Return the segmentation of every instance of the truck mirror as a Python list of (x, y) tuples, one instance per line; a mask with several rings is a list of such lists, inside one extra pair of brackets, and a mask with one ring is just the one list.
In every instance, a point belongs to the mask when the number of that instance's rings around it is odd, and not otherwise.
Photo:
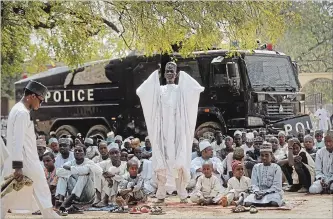
[(298, 65), (296, 61), (292, 61), (293, 66), (297, 74), (299, 73), (299, 70)]
[(215, 58), (211, 61), (212, 66), (213, 65), (216, 65), (222, 63), (222, 62), (224, 59), (224, 57), (223, 56), (219, 56)]
[(237, 63), (232, 62), (228, 62), (227, 65), (228, 74), (230, 78), (235, 77), (237, 77), (236, 64)]

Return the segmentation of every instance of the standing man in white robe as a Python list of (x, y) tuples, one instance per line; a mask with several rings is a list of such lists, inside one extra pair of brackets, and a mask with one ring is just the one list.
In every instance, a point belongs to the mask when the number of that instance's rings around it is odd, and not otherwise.
[(44, 218), (60, 218), (52, 209), (51, 194), (45, 176), (44, 172), (39, 160), (36, 143), (36, 134), (35, 134), (33, 121), (30, 120), (30, 110), (38, 110), (48, 91), (46, 87), (40, 83), (31, 80), (27, 85), (24, 91), (24, 96), (21, 101), (14, 105), (8, 117), (7, 132), (7, 148), (11, 157), (5, 161), (4, 175), (7, 176), (13, 173), (17, 181), (21, 181), (25, 175), (33, 181), (32, 187), (26, 187), (19, 191), (18, 192), (14, 191), (4, 197), (2, 201), (2, 208), (1, 217), (3, 218), (8, 210), (28, 210), (33, 211), (38, 209), (33, 209), (37, 200), (37, 204)]
[(329, 116), (327, 111), (326, 110), (325, 108), (324, 110), (321, 104), (320, 107), (315, 113), (315, 115), (318, 119), (319, 117), (319, 130), (321, 130), (325, 132), (327, 129), (328, 131), (328, 124)]
[(167, 176), (175, 178), (176, 190), (182, 202), (187, 203), (187, 195), (186, 187), (190, 179), (191, 152), (196, 121), (200, 94), (204, 89), (199, 83), (183, 71), (179, 71), (179, 82), (177, 86), (174, 81), (178, 75), (176, 62), (168, 62), (165, 67), (165, 76), (167, 84), (160, 87), (159, 78), (159, 74), (158, 70), (154, 71), (142, 85), (137, 90), (137, 94), (140, 99), (152, 147), (152, 165), (157, 184), (157, 191), (156, 195), (158, 204), (164, 203), (166, 195), (166, 188)]

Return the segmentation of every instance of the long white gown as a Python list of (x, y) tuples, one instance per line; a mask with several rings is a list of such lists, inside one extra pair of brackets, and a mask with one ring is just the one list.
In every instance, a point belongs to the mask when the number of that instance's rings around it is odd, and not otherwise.
[(196, 122), (200, 94), (204, 89), (199, 83), (186, 73), (181, 70), (178, 85), (170, 84), (164, 86), (160, 86), (158, 71), (156, 69), (143, 83), (136, 92), (140, 99), (150, 139), (152, 146), (152, 163), (155, 179), (159, 175), (167, 178), (170, 183), (175, 182), (172, 178), (180, 180), (181, 186), (185, 188), (190, 179), (190, 169), (193, 139)]
[(328, 122), (329, 120), (328, 113), (325, 109), (321, 108), (323, 109), (319, 109), (315, 112), (315, 116), (319, 118), (319, 130), (325, 131), (328, 130)]
[(12, 109), (9, 115), (7, 127), (7, 148), (10, 155), (9, 159), (6, 160), (4, 170), (4, 176), (7, 176), (13, 173), (12, 161), (23, 161), (23, 174), (33, 180), (33, 185), (30, 187), (25, 187), (18, 192), (14, 191), (4, 197), (2, 201), (3, 208), (1, 213), (3, 218), (9, 207), (14, 213), (16, 210), (21, 211), (32, 211), (41, 210), (43, 218), (59, 218), (61, 217), (52, 210), (51, 195), (44, 172), (39, 160), (36, 143), (36, 136), (34, 130), (34, 125), (30, 118), (30, 113), (23, 103), (19, 102)]
[[(8, 150), (7, 149), (1, 137), (0, 140), (0, 184), (2, 184), (3, 180), (3, 167), (6, 160), (9, 156)], [(1, 213), (1, 204), (0, 202), (0, 213)], [(0, 215), (0, 219), (1, 219), (2, 214), (1, 214)]]

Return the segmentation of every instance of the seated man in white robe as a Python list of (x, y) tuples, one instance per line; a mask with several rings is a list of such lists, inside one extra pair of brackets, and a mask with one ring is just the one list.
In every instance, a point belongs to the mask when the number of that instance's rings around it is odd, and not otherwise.
[(85, 138), (84, 143), (85, 146), (87, 151), (86, 155), (86, 159), (87, 158), (91, 160), (95, 157), (99, 156), (100, 155), (98, 149), (98, 147), (96, 146), (94, 146), (94, 140), (91, 138)]
[(190, 198), (193, 203), (196, 203), (200, 205), (204, 205), (217, 204), (220, 200), (222, 198), (223, 190), (220, 180), (214, 175), (213, 174), (213, 164), (210, 160), (206, 160), (202, 165), (201, 169), (202, 169), (203, 174), (198, 178), (194, 191), (191, 193)]
[(96, 163), (100, 163), (101, 162), (109, 159), (109, 153), (107, 143), (106, 141), (101, 141), (99, 144), (98, 148), (99, 152), (99, 155), (94, 157), (92, 160), (92, 161)]
[[(211, 144), (213, 149), (213, 156), (217, 156), (217, 151), (219, 151), (225, 148), (226, 147), (225, 145), (225, 141), (223, 140), (223, 136), (221, 131), (216, 131), (215, 134), (215, 142), (214, 140)], [(222, 160), (219, 156), (218, 158), (222, 161)]]
[(70, 152), (70, 140), (67, 138), (60, 138), (59, 141), (59, 152), (60, 152), (56, 157), (55, 162), (55, 166), (56, 168), (60, 168), (64, 165), (63, 164), (69, 161), (73, 161), (74, 159), (74, 154), (71, 150)]
[(112, 204), (115, 204), (119, 184), (123, 179), (124, 174), (126, 174), (127, 162), (120, 160), (120, 152), (118, 144), (109, 144), (113, 146), (111, 146), (109, 152), (110, 159), (102, 162), (98, 164), (102, 169), (103, 175), (95, 178), (95, 182), (96, 196), (93, 206), (96, 207), (104, 207), (108, 205), (110, 200)]
[[(183, 71), (177, 72), (177, 64), (173, 62), (168, 62), (165, 66), (164, 76), (166, 80), (167, 84), (163, 86), (160, 86), (159, 74), (158, 70), (154, 71), (140, 86), (136, 92), (140, 99), (148, 132), (152, 146), (152, 157), (154, 176), (156, 180), (158, 187), (156, 194), (157, 200), (157, 204), (163, 204), (165, 200), (167, 187), (167, 181), (174, 184), (181, 202), (186, 204), (188, 193), (187, 195), (186, 187), (190, 179), (191, 150), (192, 146), (198, 109), (200, 94), (204, 89), (200, 84), (189, 75)], [(175, 81), (179, 75), (179, 81), (177, 85)]]
[(117, 143), (119, 147), (120, 150), (121, 148), (121, 147), (123, 140), (122, 136), (118, 135), (116, 135), (114, 141), (115, 139), (115, 143)]
[(192, 177), (187, 189), (192, 189), (196, 184), (197, 180), (202, 174), (202, 164), (206, 161), (210, 160), (212, 162), (213, 166), (213, 175), (215, 175), (221, 184), (222, 186), (221, 174), (222, 176), (223, 171), (223, 167), (222, 163), (219, 158), (215, 157), (213, 157), (213, 150), (209, 141), (205, 140), (204, 140), (199, 143), (200, 153), (201, 151), (201, 156), (196, 158), (192, 160), (191, 165), (191, 173)]
[(333, 190), (333, 138), (331, 134), (328, 134), (324, 139), (325, 147), (324, 147), (317, 151), (315, 163), (316, 180), (310, 187), (308, 192), (316, 194), (320, 193), (327, 192), (332, 192)]
[(262, 163), (258, 163), (253, 167), (251, 179), (251, 184), (252, 190), (250, 195), (245, 198), (244, 202), (246, 206), (254, 205), (265, 206), (272, 206), (277, 207), (283, 204), (282, 176), (282, 171), (279, 165), (272, 162), (273, 155), (272, 152), (272, 145), (266, 141), (260, 148), (261, 159)]
[[(95, 195), (94, 184), (94, 176), (102, 175), (102, 169), (96, 164), (92, 161), (85, 157), (85, 146), (76, 145), (74, 149), (75, 160), (71, 161), (65, 163), (62, 168), (58, 168), (56, 171), (58, 178), (58, 182), (56, 190), (56, 196), (60, 195), (59, 196), (59, 202), (63, 202), (60, 210), (63, 211), (63, 208), (66, 208), (70, 206), (74, 200), (83, 203), (89, 203), (93, 201)], [(67, 193), (69, 195), (64, 202), (64, 196), (65, 198)]]

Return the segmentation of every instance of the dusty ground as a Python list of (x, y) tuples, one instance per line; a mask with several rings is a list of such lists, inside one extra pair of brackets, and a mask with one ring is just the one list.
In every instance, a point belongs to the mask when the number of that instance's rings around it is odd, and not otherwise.
[[(146, 214), (137, 215), (125, 214), (114, 214), (106, 212), (86, 212), (81, 215), (72, 215), (62, 218), (273, 218), (314, 218), (333, 218), (333, 195), (309, 195), (294, 193), (285, 193), (285, 199), (288, 206), (296, 206), (289, 210), (261, 210), (260, 208), (258, 214), (251, 214), (247, 212), (235, 214), (236, 213), (231, 213), (230, 209), (222, 208), (216, 206), (212, 207), (191, 206), (184, 208), (184, 206), (172, 207), (172, 204), (164, 208), (167, 214), (158, 216)], [(7, 218), (41, 218), (41, 216), (37, 216), (13, 214), (7, 214)], [(177, 202), (177, 198), (169, 196), (168, 201), (173, 203)]]

